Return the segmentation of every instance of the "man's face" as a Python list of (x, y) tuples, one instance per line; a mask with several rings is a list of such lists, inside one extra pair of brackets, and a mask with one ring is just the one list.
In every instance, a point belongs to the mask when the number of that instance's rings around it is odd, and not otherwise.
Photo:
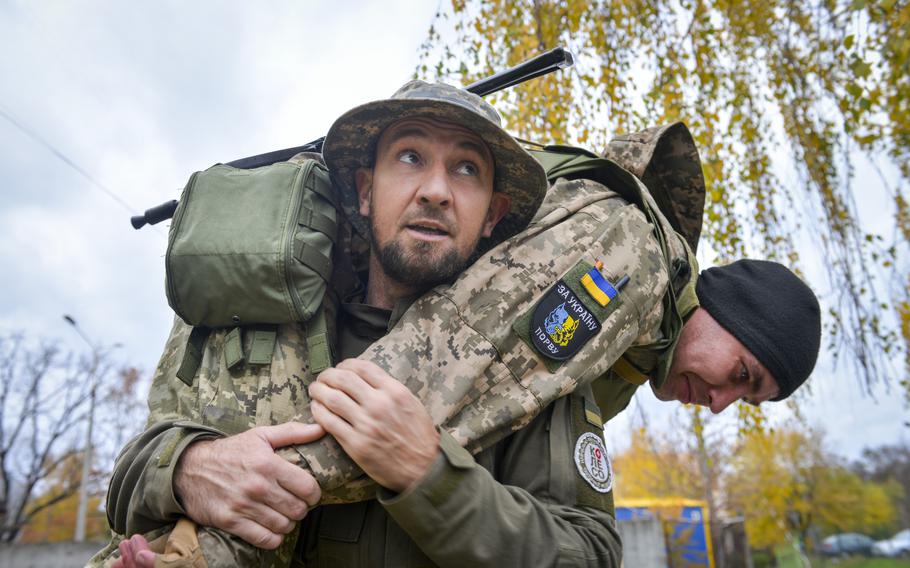
[(482, 236), (490, 236), (493, 228), (509, 209), (510, 197), (493, 191), (494, 164), (492, 155), (482, 140), (472, 132), (455, 124), (424, 118), (411, 118), (396, 122), (385, 130), (378, 141), (374, 169), (360, 169), (356, 176), (361, 214), (371, 219), (373, 249), (384, 272), (395, 281), (412, 287), (426, 287), (447, 281), (462, 271)]
[(666, 401), (674, 400), (709, 407), (713, 413), (718, 413), (735, 401), (741, 399), (755, 405), (778, 396), (778, 384), (768, 371), (741, 342), (726, 330), (703, 308), (698, 308), (685, 324), (677, 346), (666, 382), (660, 389), (653, 389), (658, 399)]

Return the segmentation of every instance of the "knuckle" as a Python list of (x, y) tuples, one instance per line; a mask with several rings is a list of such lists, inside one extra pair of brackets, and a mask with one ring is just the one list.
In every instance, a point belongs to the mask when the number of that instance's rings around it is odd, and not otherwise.
[(213, 522), (214, 526), (235, 534), (241, 526), (241, 524), (238, 518), (234, 516), (223, 517), (219, 516), (217, 517), (213, 517)]
[(258, 501), (262, 500), (268, 493), (268, 488), (265, 482), (257, 480), (252, 480), (247, 482), (244, 493), (252, 499)]
[(253, 545), (263, 549), (272, 550), (278, 547), (283, 540), (281, 536), (265, 531), (255, 537)]
[(273, 473), (272, 460), (271, 458), (275, 455), (273, 451), (266, 454), (258, 454), (253, 456), (249, 456), (246, 460), (246, 469), (267, 478)]
[(399, 406), (409, 403), (413, 397), (410, 391), (398, 382), (394, 387), (390, 389), (390, 394), (392, 399)]
[(280, 533), (286, 535), (290, 533), (295, 529), (296, 525), (296, 519), (285, 519), (284, 526), (281, 528)]
[[(350, 443), (350, 447), (351, 453), (358, 454), (356, 455), (361, 456), (365, 454), (367, 450), (367, 444), (363, 441), (359, 440), (355, 440)], [(368, 436), (370, 432), (366, 432)]]
[(311, 476), (307, 476), (304, 482), (304, 490), (307, 496), (314, 496), (317, 498), (321, 496), (321, 489), (317, 481)]
[(309, 510), (307, 504), (304, 502), (299, 502), (290, 506), (290, 518), (295, 521), (298, 521), (304, 518)]

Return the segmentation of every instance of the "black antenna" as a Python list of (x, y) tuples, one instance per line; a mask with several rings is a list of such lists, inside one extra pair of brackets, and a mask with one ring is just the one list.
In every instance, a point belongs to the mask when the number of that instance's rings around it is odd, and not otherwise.
[[(469, 85), (464, 89), (483, 97), (532, 79), (562, 69), (570, 67), (574, 64), (574, 58), (571, 52), (562, 47), (558, 47)], [(266, 166), (277, 162), (284, 161), (301, 152), (321, 152), (325, 137), (323, 136), (304, 145), (238, 159), (227, 163), (230, 166), (242, 169), (251, 169)], [(131, 217), (131, 223), (134, 228), (138, 229), (147, 224), (152, 225), (172, 217), (177, 206), (177, 200), (171, 201), (149, 209), (142, 215)]]

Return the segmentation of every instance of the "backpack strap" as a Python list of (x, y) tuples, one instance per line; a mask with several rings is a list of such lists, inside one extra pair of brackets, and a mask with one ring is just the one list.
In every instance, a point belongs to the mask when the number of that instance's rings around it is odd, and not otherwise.
[(332, 365), (332, 356), (328, 334), (326, 312), (324, 303), (307, 323), (307, 336), (306, 340), (307, 344), (309, 364), (311, 372), (314, 376)]
[(205, 344), (211, 331), (211, 328), (200, 326), (195, 326), (192, 330), (186, 344), (183, 358), (180, 366), (176, 374), (179, 379), (189, 386), (192, 386), (194, 378), (201, 364), (203, 356)]

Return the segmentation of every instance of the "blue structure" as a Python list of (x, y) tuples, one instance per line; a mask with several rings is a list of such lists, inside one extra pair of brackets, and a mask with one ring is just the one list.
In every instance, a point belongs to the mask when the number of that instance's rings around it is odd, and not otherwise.
[(707, 504), (702, 501), (686, 499), (642, 499), (618, 501), (616, 505), (616, 520), (620, 521), (657, 518), (662, 522), (667, 549), (667, 555), (671, 568), (693, 568), (697, 567), (714, 568), (714, 561)]

